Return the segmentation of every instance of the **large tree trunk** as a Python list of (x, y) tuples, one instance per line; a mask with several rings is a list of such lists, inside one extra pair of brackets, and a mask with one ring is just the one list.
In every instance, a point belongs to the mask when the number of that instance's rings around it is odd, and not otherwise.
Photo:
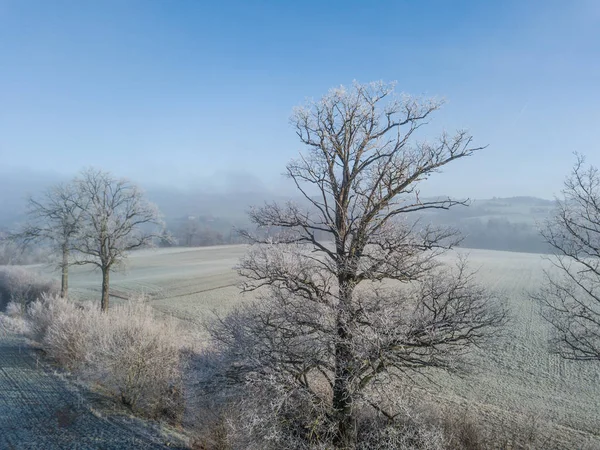
[(337, 434), (335, 439), (335, 443), (338, 448), (346, 450), (354, 449), (356, 445), (357, 433), (356, 426), (353, 414), (353, 399), (349, 387), (351, 381), (350, 374), (351, 355), (347, 343), (339, 342), (336, 346), (336, 376), (333, 391), (333, 405), (337, 418)]
[(335, 380), (333, 390), (333, 407), (337, 417), (337, 433), (334, 444), (340, 449), (348, 450), (356, 448), (357, 431), (353, 413), (353, 397), (350, 389), (352, 383), (353, 369), (352, 365), (354, 360), (351, 347), (352, 335), (350, 327), (350, 314), (353, 289), (347, 279), (340, 278), (340, 297), (337, 324), (337, 331), (338, 339), (335, 345)]
[(61, 280), (61, 292), (60, 294), (61, 298), (66, 298), (68, 295), (68, 274), (69, 266), (68, 262), (69, 252), (68, 248), (63, 248), (62, 257), (61, 269), (62, 273)]
[(102, 268), (102, 287), (101, 310), (103, 312), (107, 312), (109, 307), (109, 274), (110, 268)]

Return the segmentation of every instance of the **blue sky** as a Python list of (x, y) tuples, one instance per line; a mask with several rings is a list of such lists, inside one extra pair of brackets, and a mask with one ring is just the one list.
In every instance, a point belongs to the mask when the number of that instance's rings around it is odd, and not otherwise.
[(429, 182), (422, 192), (475, 198), (520, 195), (553, 196), (573, 163), (574, 150), (587, 155), (591, 163), (600, 164), (600, 2), (593, 0), (555, 1), (311, 1), (295, 2), (148, 0), (88, 1), (0, 0), (0, 172), (24, 170), (70, 175), (85, 166), (97, 166), (141, 182), (182, 187), (211, 184), (220, 187), (247, 181), (281, 190), (287, 186), (281, 177), (286, 162), (302, 149), (288, 121), (292, 108), (310, 97), (318, 98), (332, 87), (353, 81), (397, 80), (400, 92), (446, 97), (448, 103), (430, 124), (431, 137), (443, 129), (469, 128), (478, 144), (490, 144), (488, 149), (466, 161), (455, 163)]

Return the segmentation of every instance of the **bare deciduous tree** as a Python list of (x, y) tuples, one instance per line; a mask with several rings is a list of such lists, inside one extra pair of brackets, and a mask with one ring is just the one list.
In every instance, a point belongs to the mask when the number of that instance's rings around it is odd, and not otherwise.
[(540, 231), (544, 239), (556, 251), (551, 259), (554, 267), (546, 271), (544, 287), (533, 296), (542, 303), (544, 318), (552, 325), (555, 333), (552, 339), (553, 350), (566, 359), (600, 361), (600, 176), (597, 168), (592, 166), (586, 167), (584, 158), (577, 154), (577, 161), (570, 175), (565, 181), (561, 199), (557, 199), (557, 206), (554, 214)]
[(180, 226), (178, 229), (178, 235), (182, 237), (181, 242), (186, 246), (190, 247), (194, 246), (194, 239), (199, 233), (201, 228), (199, 223), (197, 219), (193, 216), (189, 216)]
[(53, 250), (58, 252), (62, 256), (58, 265), (61, 270), (61, 297), (65, 298), (68, 293), (68, 273), (70, 262), (69, 257), (81, 225), (82, 214), (80, 194), (72, 183), (62, 183), (54, 186), (45, 191), (41, 199), (36, 199), (32, 197), (28, 198), (27, 213), (28, 221), (20, 231), (11, 235), (12, 239), (20, 241), (26, 245), (33, 243), (49, 243)]
[(117, 179), (107, 172), (95, 169), (87, 169), (75, 181), (82, 206), (82, 226), (76, 242), (77, 264), (94, 264), (102, 271), (102, 287), (101, 310), (106, 311), (109, 306), (109, 277), (111, 270), (123, 263), (130, 251), (151, 245), (154, 239), (161, 236), (162, 224), (159, 212), (155, 205), (147, 201), (138, 187), (125, 179)]
[[(429, 209), (446, 209), (465, 203), (447, 198), (430, 200), (419, 198), (418, 184), (452, 161), (467, 157), (482, 148), (471, 146), (472, 137), (464, 130), (451, 137), (445, 134), (433, 142), (415, 142), (414, 133), (429, 120), (429, 116), (441, 106), (441, 102), (394, 95), (394, 85), (381, 83), (355, 84), (350, 88), (333, 89), (323, 98), (295, 111), (292, 122), (301, 141), (309, 149), (287, 165), (287, 173), (311, 207), (271, 204), (251, 210), (250, 219), (260, 228), (278, 232), (244, 234), (253, 244), (238, 270), (246, 278), (245, 289), (263, 292), (263, 300), (250, 308), (246, 307), (215, 325), (211, 333), (237, 361), (225, 377), (277, 384), (279, 392), (296, 393), (324, 411), (321, 418), (331, 424), (331, 441), (339, 448), (355, 448), (357, 436), (355, 412), (359, 404), (369, 406), (392, 421), (396, 415), (392, 392), (386, 391), (388, 381), (430, 367), (457, 368), (457, 358), (485, 340), (505, 319), (504, 309), (493, 304), (493, 297), (476, 285), (462, 260), (454, 272), (440, 264), (436, 257), (460, 241), (455, 230), (422, 225), (406, 214)], [(318, 240), (325, 233), (334, 243)]]

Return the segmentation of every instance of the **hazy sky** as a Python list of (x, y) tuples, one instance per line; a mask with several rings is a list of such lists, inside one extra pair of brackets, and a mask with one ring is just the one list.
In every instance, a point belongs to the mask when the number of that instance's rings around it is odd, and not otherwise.
[(180, 186), (257, 178), (268, 187), (280, 186), (285, 163), (302, 149), (288, 121), (292, 109), (309, 97), (321, 97), (329, 88), (352, 81), (397, 80), (399, 90), (414, 94), (443, 96), (449, 102), (431, 123), (431, 136), (442, 129), (469, 128), (479, 144), (489, 144), (487, 151), (449, 167), (426, 187), (426, 193), (476, 197), (527, 195), (551, 197), (572, 165), (574, 150), (588, 155), (590, 162), (600, 163), (600, 1), (594, 1), (322, 1), (202, 1), (134, 0), (96, 1), (0, 0), (0, 173), (28, 168), (36, 171), (70, 175), (84, 166), (98, 166), (141, 182)]

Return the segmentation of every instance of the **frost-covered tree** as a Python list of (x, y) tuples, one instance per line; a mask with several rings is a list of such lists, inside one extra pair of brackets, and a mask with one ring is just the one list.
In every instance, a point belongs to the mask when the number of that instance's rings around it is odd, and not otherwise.
[[(439, 263), (437, 257), (461, 240), (453, 229), (423, 225), (409, 213), (431, 209), (446, 209), (465, 203), (447, 198), (428, 200), (419, 197), (419, 184), (448, 164), (469, 156), (483, 147), (472, 146), (472, 138), (465, 130), (430, 141), (416, 141), (415, 132), (427, 123), (442, 102), (394, 94), (394, 85), (381, 83), (355, 84), (349, 88), (341, 87), (295, 111), (291, 121), (306, 150), (287, 166), (287, 174), (310, 206), (269, 204), (252, 210), (249, 217), (261, 232), (244, 234), (253, 244), (238, 268), (246, 280), (245, 289), (262, 291), (262, 301), (251, 307), (244, 307), (211, 328), (224, 356), (232, 361), (221, 380), (247, 383), (249, 390), (261, 383), (273, 387), (264, 402), (271, 404), (274, 417), (283, 414), (286, 402), (303, 400), (320, 416), (289, 433), (332, 443), (339, 448), (355, 448), (357, 440), (356, 411), (362, 407), (372, 408), (392, 422), (397, 416), (391, 379), (409, 380), (411, 373), (433, 367), (456, 369), (459, 357), (485, 340), (505, 321), (505, 313), (486, 290), (476, 285), (463, 260), (454, 270)], [(266, 416), (258, 414), (248, 422), (259, 423)], [(318, 236), (329, 236), (332, 242), (324, 242)], [(287, 427), (294, 425), (283, 417)], [(265, 438), (277, 435), (265, 432)]]
[(541, 231), (543, 238), (555, 251), (554, 257), (550, 258), (554, 266), (545, 272), (545, 282), (543, 288), (533, 296), (542, 303), (543, 317), (553, 326), (552, 349), (566, 359), (600, 361), (600, 175), (596, 167), (586, 166), (584, 158), (579, 155), (570, 176), (565, 180), (561, 198), (556, 198), (557, 205), (554, 214), (545, 224)]
[(143, 193), (136, 185), (125, 179), (119, 179), (107, 172), (95, 169), (86, 169), (74, 180), (82, 212), (82, 225), (75, 244), (77, 264), (92, 264), (97, 266), (102, 274), (102, 286), (101, 309), (105, 312), (109, 306), (109, 282), (110, 272), (122, 264), (130, 251), (152, 245), (155, 238), (160, 238), (164, 227), (157, 207), (145, 199)]
[(201, 227), (198, 219), (190, 215), (187, 219), (185, 219), (178, 229), (178, 233), (177, 233), (180, 238), (179, 242), (188, 247), (194, 246), (195, 237), (200, 233)]
[(79, 192), (72, 183), (61, 183), (49, 188), (38, 198), (30, 197), (27, 203), (27, 222), (19, 231), (11, 235), (11, 239), (19, 241), (27, 245), (32, 243), (41, 244), (49, 244), (53, 251), (60, 255), (59, 267), (61, 271), (61, 297), (66, 297), (68, 293), (68, 281), (70, 257), (77, 236), (81, 228), (82, 218), (82, 200), (79, 196)]

